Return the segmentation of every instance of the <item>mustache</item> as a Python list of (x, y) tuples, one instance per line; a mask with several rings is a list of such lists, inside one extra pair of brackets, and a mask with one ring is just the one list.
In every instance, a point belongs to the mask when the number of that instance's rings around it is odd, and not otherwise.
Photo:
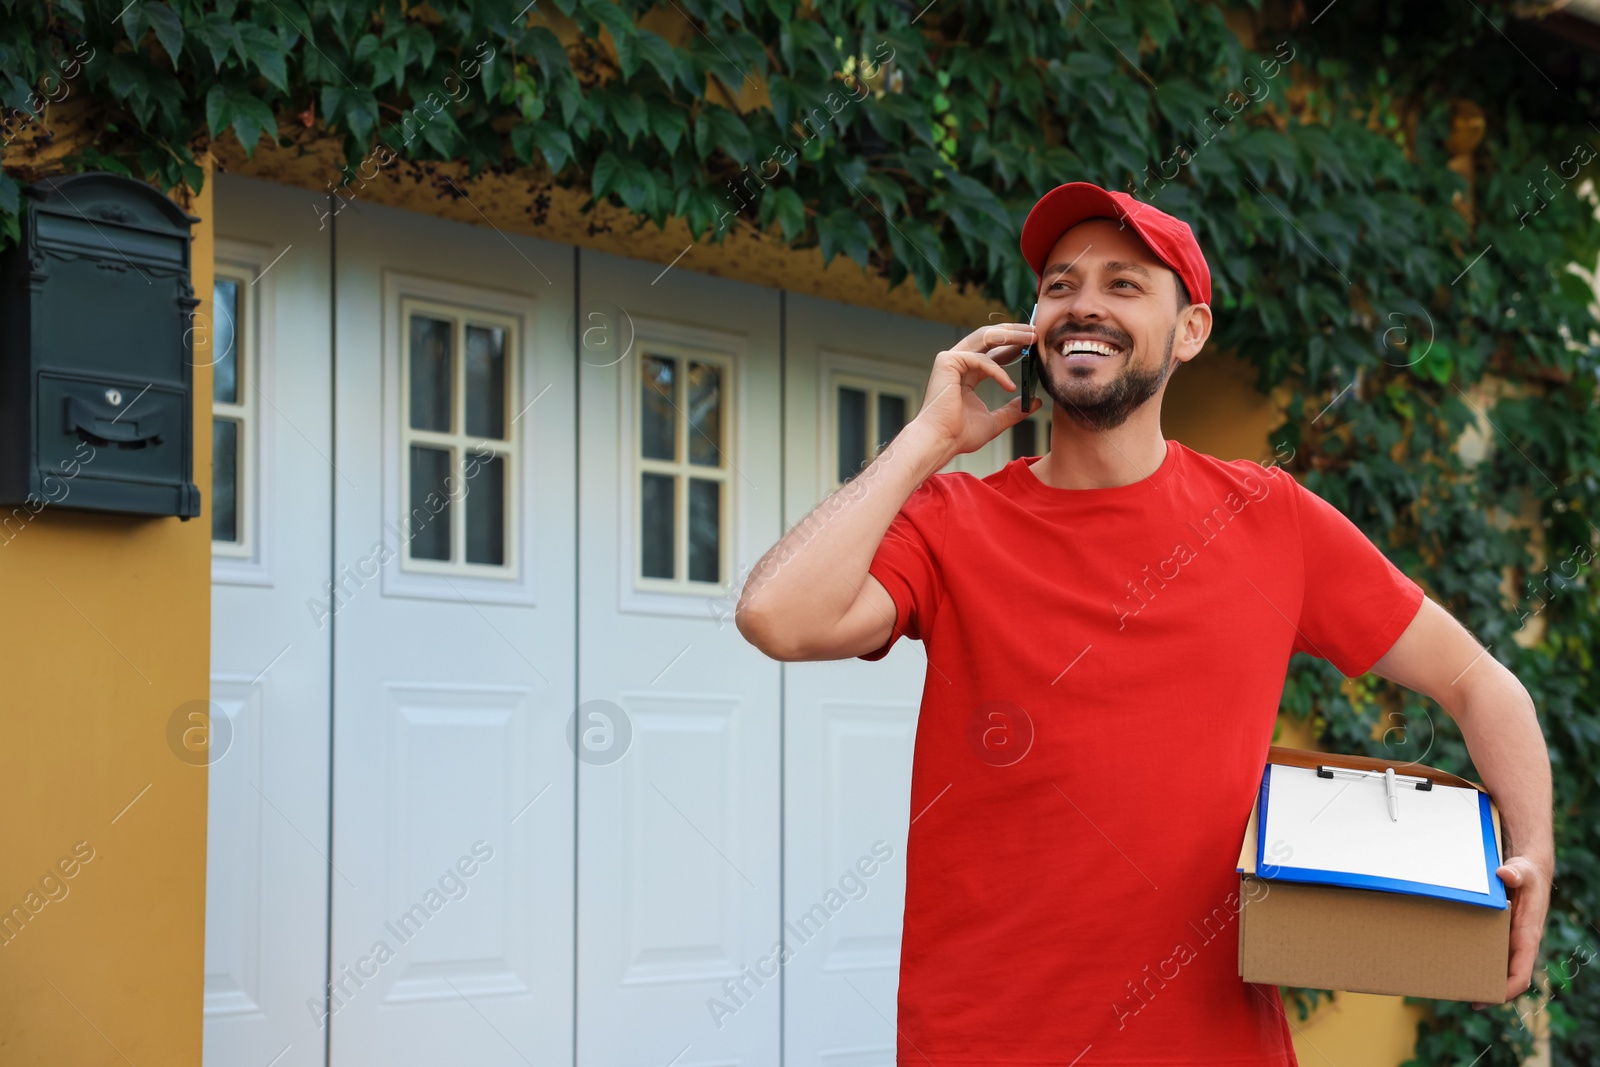
[(1048, 331), (1045, 340), (1048, 347), (1059, 350), (1064, 339), (1069, 335), (1084, 335), (1100, 339), (1126, 350), (1131, 350), (1133, 344), (1131, 336), (1120, 330), (1105, 324), (1061, 322), (1057, 324)]

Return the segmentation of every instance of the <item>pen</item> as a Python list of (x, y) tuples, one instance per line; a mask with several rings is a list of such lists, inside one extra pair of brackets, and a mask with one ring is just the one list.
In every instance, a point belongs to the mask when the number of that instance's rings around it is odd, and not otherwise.
[(1387, 804), (1389, 813), (1392, 821), (1398, 821), (1398, 800), (1396, 792), (1396, 781), (1394, 772), (1392, 768), (1385, 768), (1384, 775)]

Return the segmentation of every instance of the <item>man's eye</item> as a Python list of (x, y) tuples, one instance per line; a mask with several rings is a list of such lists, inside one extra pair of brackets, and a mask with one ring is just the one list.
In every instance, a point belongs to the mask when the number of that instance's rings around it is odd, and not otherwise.
[(1060, 281), (1054, 281), (1047, 287), (1047, 291), (1056, 291), (1065, 288), (1065, 284)]
[(1126, 285), (1137, 290), (1139, 286), (1127, 279), (1118, 279), (1113, 282), (1113, 285)]

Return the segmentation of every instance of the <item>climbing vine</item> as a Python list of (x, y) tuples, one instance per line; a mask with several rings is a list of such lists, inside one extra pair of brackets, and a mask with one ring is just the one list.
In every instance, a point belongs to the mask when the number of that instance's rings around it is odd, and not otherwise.
[[(1600, 149), (1594, 58), (1516, 18), (1508, 3), (1284, 2), (1264, 8), (1147, 0), (1011, 0), (857, 3), (834, 0), (623, 0), (436, 0), (428, 5), (356, 0), (106, 0), (0, 0), (0, 97), (8, 173), (0, 178), (0, 240), (16, 240), (20, 183), (51, 167), (112, 169), (171, 186), (200, 184), (206, 145), (230, 137), (252, 152), (286, 125), (335, 131), (354, 169), (403, 160), (463, 159), (473, 170), (525, 171), (625, 207), (649, 225), (680, 217), (704, 241), (755, 227), (928, 294), (941, 283), (983, 293), (1024, 315), (1034, 286), (1014, 240), (1023, 215), (1042, 191), (1074, 178), (1128, 191), (1194, 223), (1215, 276), (1216, 350), (1235, 350), (1288, 405), (1269, 454), (1351, 517), (1526, 684), (1539, 709), (1554, 763), (1558, 876), (1542, 961), (1550, 995), (1478, 1012), (1451, 1002), (1428, 1003), (1413, 1063), (1515, 1064), (1528, 1049), (1536, 1011), (1549, 1023), (1556, 1067), (1600, 1060), (1600, 996), (1588, 967), (1600, 952), (1600, 721), (1590, 680), (1597, 640), (1597, 350), (1590, 283), (1569, 265), (1595, 266), (1600, 249), (1589, 163)], [(1328, 747), (1473, 771), (1458, 730), (1435, 704), (1369, 676), (1350, 684), (1324, 661), (1297, 656), (1283, 698)], [(87, 146), (54, 160), (49, 129), (57, 114), (91, 126)]]

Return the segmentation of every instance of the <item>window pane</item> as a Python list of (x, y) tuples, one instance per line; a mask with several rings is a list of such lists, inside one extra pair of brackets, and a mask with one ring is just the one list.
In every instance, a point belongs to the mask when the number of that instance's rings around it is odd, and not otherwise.
[(646, 458), (672, 460), (676, 458), (675, 410), (673, 398), (677, 361), (671, 358), (645, 355), (641, 360), (641, 455)]
[(866, 459), (866, 393), (858, 389), (840, 386), (837, 397), (838, 466), (837, 477), (840, 482), (848, 481), (858, 472)]
[(722, 466), (722, 372), (719, 366), (690, 362), (688, 383), (689, 459), (691, 463), (708, 466)]
[(689, 482), (689, 579), (695, 581), (720, 582), (720, 508), (722, 484), (717, 481), (693, 478)]
[(500, 440), (506, 439), (506, 363), (505, 352), (506, 332), (503, 328), (468, 325), (466, 329), (465, 351), (466, 365), (466, 433), (473, 437)]
[(878, 441), (875, 451), (880, 450), (904, 427), (906, 419), (906, 402), (903, 397), (890, 394), (880, 394), (877, 399), (878, 433)]
[(213, 301), (213, 327), (210, 334), (211, 351), (210, 358), (213, 362), (213, 397), (215, 402), (232, 404), (238, 402), (237, 376), (239, 363), (237, 351), (239, 302), (237, 281), (220, 277), (214, 280)]
[(501, 565), (505, 564), (505, 463), (503, 457), (497, 456), (481, 461), (465, 492), (467, 563)]
[(1032, 418), (1014, 424), (1011, 430), (1011, 459), (1039, 455), (1037, 449), (1038, 443), (1037, 424)]
[(450, 452), (444, 449), (428, 448), (412, 445), (410, 449), (410, 483), (408, 529), (412, 535), (409, 544), (410, 559), (450, 560), (451, 503), (445, 481), (450, 469)]
[(642, 516), (641, 552), (642, 558), (641, 574), (646, 577), (672, 579), (674, 575), (674, 532), (675, 512), (674, 489), (675, 477), (668, 475), (645, 472), (642, 476), (641, 508)]
[(238, 481), (238, 440), (239, 422), (226, 419), (215, 419), (213, 423), (212, 492), (211, 499), (212, 525), (212, 540), (238, 543), (238, 519), (236, 497)]
[(452, 385), (452, 322), (419, 315), (412, 315), (410, 325), (410, 424), (412, 428), (447, 432), (451, 431)]

